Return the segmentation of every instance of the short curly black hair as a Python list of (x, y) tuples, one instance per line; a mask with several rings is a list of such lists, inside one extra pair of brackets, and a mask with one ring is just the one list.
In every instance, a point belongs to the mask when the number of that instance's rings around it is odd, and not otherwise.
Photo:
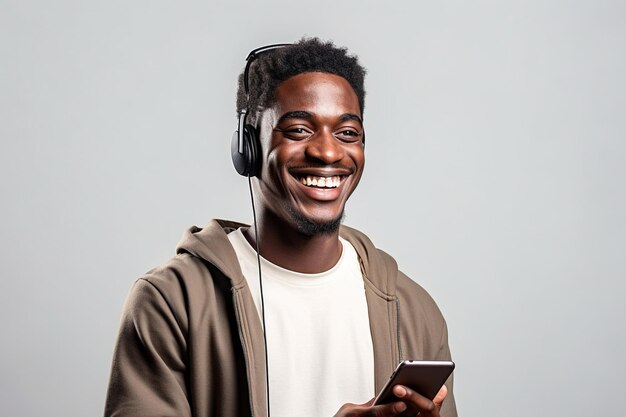
[(364, 110), (365, 89), (364, 88), (365, 68), (359, 64), (357, 57), (348, 53), (347, 48), (337, 47), (330, 41), (324, 42), (317, 38), (304, 38), (293, 44), (259, 54), (250, 67), (248, 76), (249, 96), (245, 92), (243, 71), (239, 76), (236, 107), (238, 113), (244, 109), (248, 109), (247, 123), (255, 124), (257, 111), (265, 109), (274, 104), (276, 90), (279, 84), (291, 77), (306, 72), (323, 72), (337, 75), (346, 79), (356, 93), (362, 115)]

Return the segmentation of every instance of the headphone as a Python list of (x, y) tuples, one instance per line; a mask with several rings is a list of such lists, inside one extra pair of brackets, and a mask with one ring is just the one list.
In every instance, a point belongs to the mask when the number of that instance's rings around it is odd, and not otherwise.
[[(248, 109), (241, 109), (238, 115), (238, 123), (237, 130), (233, 133), (231, 143), (231, 153), (233, 164), (236, 170), (240, 175), (248, 177), (258, 176), (261, 164), (261, 148), (257, 129), (253, 126), (246, 123)], [(249, 105), (249, 81), (248, 77), (250, 66), (260, 54), (291, 45), (291, 44), (280, 43), (260, 47), (251, 51), (246, 58), (246, 64), (243, 77), (244, 89), (246, 96), (247, 105)]]

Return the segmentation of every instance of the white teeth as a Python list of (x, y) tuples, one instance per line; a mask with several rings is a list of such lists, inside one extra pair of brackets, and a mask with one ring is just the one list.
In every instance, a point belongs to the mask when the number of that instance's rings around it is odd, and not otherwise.
[(339, 176), (325, 177), (306, 176), (301, 178), (301, 181), (303, 185), (316, 187), (321, 188), (336, 188), (340, 185), (341, 181)]

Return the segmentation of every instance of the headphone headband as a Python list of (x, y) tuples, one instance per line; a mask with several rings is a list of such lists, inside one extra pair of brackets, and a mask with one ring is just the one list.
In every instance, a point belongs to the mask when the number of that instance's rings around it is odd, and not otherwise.
[(291, 45), (287, 43), (280, 43), (278, 44), (273, 44), (260, 47), (253, 50), (247, 55), (246, 60), (246, 65), (244, 71), (244, 91), (248, 97), (249, 92), (249, 84), (248, 77), (250, 66), (259, 55), (265, 52)]

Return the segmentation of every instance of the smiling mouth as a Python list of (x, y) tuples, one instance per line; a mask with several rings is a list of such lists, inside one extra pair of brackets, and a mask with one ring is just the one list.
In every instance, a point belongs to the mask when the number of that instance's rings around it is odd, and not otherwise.
[(299, 176), (299, 181), (304, 185), (308, 187), (326, 189), (338, 188), (341, 183), (342, 176), (328, 176), (330, 177), (318, 176), (307, 175), (305, 176)]

